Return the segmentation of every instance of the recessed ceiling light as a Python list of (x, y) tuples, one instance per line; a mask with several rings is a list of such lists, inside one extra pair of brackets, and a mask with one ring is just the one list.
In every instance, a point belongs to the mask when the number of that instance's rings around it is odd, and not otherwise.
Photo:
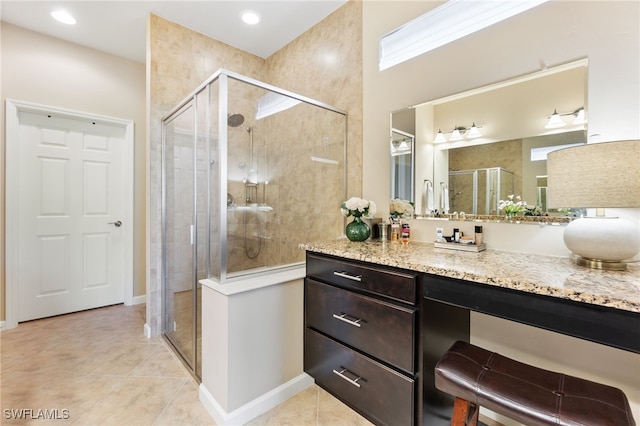
[(248, 11), (243, 11), (241, 14), (241, 18), (243, 22), (249, 25), (254, 25), (259, 23), (261, 19), (259, 14), (255, 11), (247, 10)]
[(58, 21), (65, 24), (72, 25), (76, 23), (75, 19), (72, 15), (67, 12), (63, 10), (57, 10), (52, 12), (51, 11), (51, 16)]

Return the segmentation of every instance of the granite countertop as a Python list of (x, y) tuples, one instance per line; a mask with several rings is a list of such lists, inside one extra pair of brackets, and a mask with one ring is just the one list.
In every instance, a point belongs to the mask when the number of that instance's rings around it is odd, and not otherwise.
[(640, 313), (640, 264), (629, 264), (626, 272), (594, 270), (576, 265), (572, 259), (567, 258), (493, 250), (487, 250), (480, 252), (463, 252), (447, 249), (437, 248), (431, 243), (412, 242), (406, 246), (398, 242), (371, 240), (364, 242), (352, 242), (346, 239), (333, 240), (300, 244), (299, 248), (312, 252), (322, 253), (340, 257), (464, 280), (566, 299)]

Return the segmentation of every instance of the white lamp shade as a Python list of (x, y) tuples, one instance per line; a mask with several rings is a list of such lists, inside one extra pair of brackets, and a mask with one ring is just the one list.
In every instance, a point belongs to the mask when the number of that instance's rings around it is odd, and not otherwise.
[(434, 140), (434, 143), (439, 143), (446, 142), (446, 137), (445, 139), (444, 135), (441, 130), (439, 130)]
[(564, 127), (566, 124), (560, 115), (554, 109), (554, 113), (550, 116), (546, 125), (545, 124), (545, 128), (550, 129)]
[(467, 132), (467, 138), (477, 138), (482, 136), (478, 128), (474, 123), (471, 127)]
[(451, 136), (449, 140), (452, 141), (457, 141), (462, 139), (462, 136), (460, 130), (456, 129), (454, 129)]

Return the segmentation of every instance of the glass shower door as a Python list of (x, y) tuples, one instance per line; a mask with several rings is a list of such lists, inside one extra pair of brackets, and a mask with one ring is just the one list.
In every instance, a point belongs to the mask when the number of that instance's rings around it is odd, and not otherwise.
[(194, 106), (190, 103), (179, 111), (165, 124), (164, 131), (164, 214), (163, 218), (164, 236), (164, 304), (163, 333), (180, 354), (189, 366), (194, 370), (196, 329), (195, 320), (195, 249), (194, 241), (195, 207), (194, 140)]

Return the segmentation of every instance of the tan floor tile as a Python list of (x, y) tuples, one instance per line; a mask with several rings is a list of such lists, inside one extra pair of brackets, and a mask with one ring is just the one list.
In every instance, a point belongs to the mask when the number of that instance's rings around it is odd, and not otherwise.
[(129, 424), (150, 425), (160, 414), (175, 396), (178, 389), (189, 379), (181, 378), (135, 377), (126, 377), (112, 388), (110, 392), (86, 411), (80, 414), (78, 418), (74, 419), (73, 424), (82, 425), (125, 425)]
[(194, 426), (199, 425), (216, 426), (214, 421), (199, 401), (198, 386), (194, 381), (188, 380), (178, 391), (178, 395), (162, 412), (155, 420), (152, 425), (157, 426), (192, 425)]
[(165, 346), (159, 346), (152, 354), (139, 364), (136, 368), (131, 371), (130, 375), (133, 376), (170, 377), (190, 377), (188, 372)]
[[(0, 423), (11, 425), (70, 425), (86, 426), (93, 425), (144, 426), (215, 425), (198, 398), (198, 386), (182, 364), (162, 338), (146, 339), (143, 334), (145, 311), (144, 305), (129, 307), (117, 305), (109, 307), (23, 323), (18, 328), (0, 333), (0, 412), (3, 416)], [(251, 426), (276, 425), (304, 426), (309, 425), (335, 426), (346, 425), (370, 425), (364, 419), (324, 391), (314, 385), (250, 422)], [(49, 414), (68, 414), (69, 419), (4, 419), (4, 409), (32, 409), (35, 416), (38, 409), (49, 410)]]
[(247, 425), (254, 426), (281, 425), (299, 426), (316, 425), (318, 416), (318, 404), (319, 388), (314, 384), (271, 410), (248, 423)]
[(318, 416), (317, 426), (368, 426), (373, 424), (351, 409), (343, 403), (321, 388), (319, 391)]

